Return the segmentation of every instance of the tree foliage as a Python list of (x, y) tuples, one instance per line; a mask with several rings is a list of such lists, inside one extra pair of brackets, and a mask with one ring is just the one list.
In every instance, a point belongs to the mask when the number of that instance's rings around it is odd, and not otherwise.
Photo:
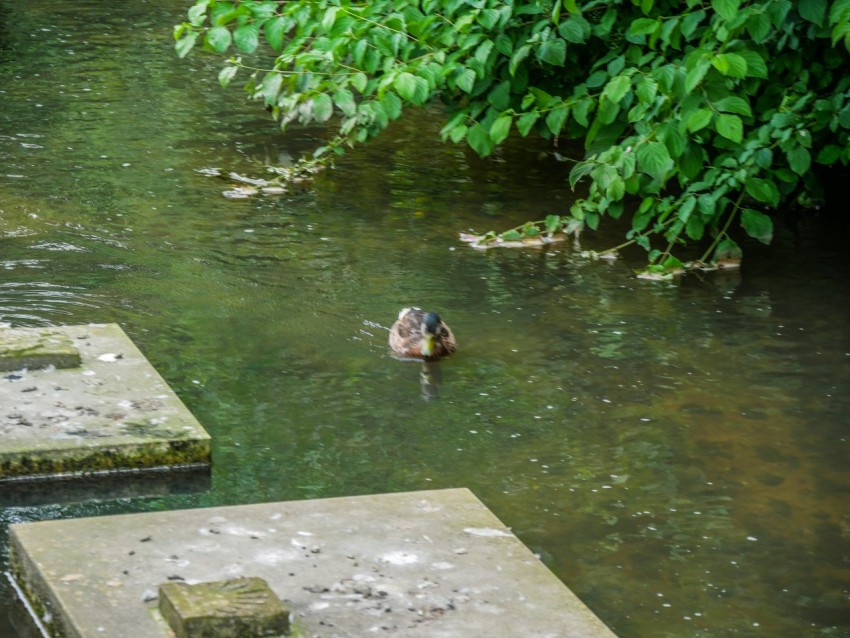
[(581, 141), (569, 181), (588, 180), (587, 194), (568, 210), (522, 227), (524, 234), (596, 229), (602, 217), (620, 218), (628, 209), (632, 221), (626, 240), (649, 250), (649, 272), (663, 274), (683, 267), (672, 251), (689, 240), (709, 245), (700, 263), (738, 257), (741, 251), (728, 232), (736, 222), (753, 238), (769, 244), (774, 229), (769, 212), (793, 202), (807, 204), (819, 197), (815, 166), (850, 162), (850, 0), (686, 0), (534, 0), (381, 0), (357, 3), (343, 0), (239, 1), (198, 0), (188, 11), (188, 21), (175, 27), (176, 49), (182, 58), (198, 43), (218, 54), (234, 53), (218, 76), (224, 87), (243, 71), (251, 73), (245, 88), (277, 117), (282, 127), (338, 119), (337, 134), (315, 153), (324, 159), (377, 135), (408, 106), (421, 107), (439, 98), (449, 107), (442, 139), (467, 145), (484, 157), (512, 133)]

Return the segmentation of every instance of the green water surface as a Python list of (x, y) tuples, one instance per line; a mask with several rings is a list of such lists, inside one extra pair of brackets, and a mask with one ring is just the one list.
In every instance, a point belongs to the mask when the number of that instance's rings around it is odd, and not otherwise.
[[(440, 110), (412, 115), (374, 145), (351, 154), (311, 186), (283, 196), (233, 200), (221, 196), (229, 182), (198, 172), (212, 167), (261, 178), (265, 164), (285, 162), (319, 143), (323, 130), (303, 130), (281, 137), (260, 107), (245, 101), (237, 86), (223, 92), (215, 81), (219, 60), (198, 53), (181, 62), (173, 55), (170, 31), (185, 3), (70, 1), (16, 3), (0, 0), (0, 320), (17, 326), (119, 322), (214, 437), (214, 466), (209, 491), (175, 496), (99, 498), (76, 504), (0, 508), (3, 570), (8, 523), (66, 517), (459, 486), (470, 487), (621, 638), (716, 636), (850, 636), (850, 526), (847, 442), (850, 413), (850, 270), (845, 248), (813, 222), (795, 234), (783, 226), (771, 251), (750, 245), (741, 274), (688, 278), (680, 284), (647, 283), (630, 277), (640, 260), (591, 264), (566, 245), (549, 250), (475, 252), (457, 241), (457, 231), (503, 228), (567, 209), (572, 196), (564, 180), (570, 165), (556, 162), (548, 146), (516, 142), (486, 162), (439, 140)], [(388, 354), (386, 329), (400, 308), (411, 303), (440, 311), (459, 339), (459, 350), (424, 384), (419, 364), (396, 361)], [(618, 241), (618, 233), (584, 238), (585, 247), (601, 249)], [(0, 637), (12, 636), (4, 604), (0, 601)]]

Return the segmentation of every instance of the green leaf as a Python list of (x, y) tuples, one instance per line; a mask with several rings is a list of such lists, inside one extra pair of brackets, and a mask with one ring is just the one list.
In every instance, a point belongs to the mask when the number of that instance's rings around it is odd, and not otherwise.
[(705, 76), (711, 65), (708, 60), (702, 60), (688, 71), (685, 80), (685, 91), (689, 93), (693, 92), (697, 86), (701, 83)]
[(800, 145), (797, 145), (792, 148), (786, 154), (790, 168), (797, 174), (802, 176), (808, 172), (811, 164), (811, 154), (806, 148)]
[(827, 13), (827, 0), (799, 0), (798, 9), (800, 16), (820, 27), (824, 27)]
[(252, 53), (258, 47), (259, 41), (259, 28), (254, 24), (245, 24), (238, 27), (233, 33), (233, 41), (239, 51), (247, 54)]
[(606, 197), (612, 201), (617, 201), (622, 199), (625, 194), (625, 182), (619, 175), (615, 175), (611, 180), (606, 189)]
[(736, 78), (744, 78), (747, 74), (747, 63), (745, 59), (739, 55), (734, 53), (721, 53), (714, 55), (711, 59), (711, 64), (723, 75)]
[(729, 238), (726, 238), (717, 245), (712, 259), (715, 262), (730, 260), (740, 260), (743, 253), (741, 249), (735, 241)]
[(336, 19), (337, 12), (341, 9), (335, 6), (332, 6), (327, 8), (321, 22), (321, 26), (323, 30), (327, 32), (331, 30)]
[(470, 146), (479, 156), (484, 157), (488, 156), (492, 152), (493, 146), (488, 129), (480, 123), (477, 123), (470, 128), (467, 134), (467, 141)]
[(591, 97), (587, 96), (572, 108), (573, 117), (577, 123), (585, 127), (589, 126), (589, 113), (595, 104), (595, 100)]
[(594, 167), (593, 163), (589, 161), (582, 161), (575, 164), (571, 170), (569, 176), (570, 187), (574, 190), (576, 185), (580, 179), (590, 174)]
[(706, 14), (705, 10), (699, 10), (687, 14), (683, 19), (680, 29), (682, 34), (685, 39), (690, 40), (700, 22), (705, 18)]
[(402, 99), (409, 101), (413, 99), (416, 93), (417, 85), (415, 76), (409, 72), (403, 71), (396, 76), (393, 81), (393, 87)]
[(317, 95), (313, 98), (311, 111), (314, 119), (319, 122), (327, 121), (333, 114), (333, 105), (331, 97), (326, 94), (322, 93)]
[(743, 123), (740, 117), (736, 115), (724, 114), (719, 114), (715, 121), (715, 129), (718, 134), (736, 143), (740, 143), (743, 138)]
[(656, 80), (650, 76), (644, 76), (638, 83), (635, 92), (640, 103), (644, 105), (651, 105), (655, 100), (658, 88), (658, 84)]
[(756, 164), (760, 167), (766, 169), (770, 168), (772, 166), (773, 158), (773, 153), (771, 149), (766, 147), (764, 147), (757, 150), (754, 156)]
[(283, 47), (284, 40), (289, 26), (288, 20), (282, 16), (278, 16), (267, 21), (264, 25), (264, 31), (265, 37), (269, 45), (276, 51), (280, 51)]
[(266, 106), (274, 106), (277, 102), (283, 80), (282, 74), (270, 72), (265, 75), (263, 79), (260, 87)]
[(497, 51), (505, 56), (510, 56), (513, 51), (513, 43), (509, 37), (502, 32), (495, 37), (494, 44)]
[(559, 24), (558, 31), (562, 38), (568, 42), (577, 44), (581, 44), (590, 36), (591, 28), (590, 23), (584, 18), (579, 15), (574, 15)]
[(631, 86), (631, 78), (624, 75), (617, 75), (609, 80), (602, 92), (603, 96), (616, 104), (619, 103), (629, 90)]
[(225, 27), (222, 26), (218, 27), (214, 27), (207, 32), (205, 39), (205, 44), (209, 46), (214, 52), (221, 54), (225, 52), (229, 47), (232, 41), (232, 37), (231, 32)]
[(850, 129), (850, 101), (841, 110), (838, 115), (838, 122), (840, 126), (846, 129)]
[(756, 51), (744, 49), (737, 52), (738, 55), (745, 60), (747, 65), (746, 74), (747, 77), (754, 77), (764, 79), (768, 79), (768, 70), (764, 58)]
[(516, 74), (517, 69), (521, 62), (530, 54), (531, 50), (530, 45), (523, 45), (514, 51), (509, 62), (509, 71), (512, 76)]
[(194, 26), (199, 26), (205, 21), (207, 9), (209, 4), (209, 0), (204, 0), (189, 8), (187, 13), (190, 23)]
[(653, 33), (660, 28), (660, 23), (658, 20), (650, 18), (640, 18), (632, 21), (627, 32), (631, 35), (648, 35)]
[(516, 125), (518, 130), (523, 137), (526, 137), (540, 116), (540, 111), (530, 111), (519, 117)]
[(704, 108), (700, 108), (689, 114), (686, 124), (687, 128), (690, 132), (696, 132), (706, 127), (711, 121), (714, 114), (710, 109)]
[(726, 97), (714, 102), (714, 106), (719, 112), (733, 113), (749, 117), (753, 115), (748, 101), (742, 97), (733, 95)]
[(222, 88), (226, 88), (232, 80), (240, 67), (234, 66), (224, 66), (221, 70), (218, 75), (218, 79), (220, 84)]
[(345, 115), (350, 117), (356, 114), (356, 103), (352, 92), (346, 88), (340, 88), (333, 94), (332, 98), (334, 103), (343, 113)]
[(490, 139), (493, 145), (498, 145), (506, 139), (509, 133), (513, 119), (510, 115), (504, 115), (499, 117), (491, 124), (489, 132)]
[(776, 185), (772, 180), (757, 178), (749, 178), (745, 183), (745, 192), (758, 202), (766, 203), (775, 208), (779, 203), (780, 193)]
[(740, 3), (740, 0), (712, 0), (711, 5), (718, 14), (726, 20), (729, 21), (733, 20), (737, 15)]
[(693, 215), (688, 218), (685, 227), (686, 234), (689, 238), (694, 241), (701, 239), (704, 233), (705, 223), (698, 215)]
[[(558, 38), (545, 41), (537, 48), (536, 53), (538, 59), (543, 62), (556, 66), (563, 66), (566, 59), (566, 42)], [(514, 64), (512, 59), (511, 64)]]
[(816, 162), (827, 165), (831, 165), (837, 161), (841, 157), (842, 149), (838, 146), (832, 144), (828, 144), (822, 148), (817, 157)]
[(765, 244), (770, 244), (773, 236), (773, 223), (770, 217), (758, 211), (748, 208), (744, 208), (741, 213), (741, 224), (748, 235)]
[(189, 53), (196, 43), (199, 33), (195, 32), (190, 32), (175, 42), (175, 49), (179, 58), (184, 58)]
[(469, 68), (464, 68), (458, 75), (456, 78), (456, 85), (462, 90), (467, 93), (471, 93), (475, 82), (477, 78), (476, 72)]
[(554, 135), (558, 135), (561, 131), (569, 114), (569, 108), (564, 103), (549, 112), (545, 120), (548, 130)]
[(637, 151), (637, 156), (638, 164), (641, 170), (655, 179), (663, 180), (673, 166), (673, 161), (670, 156), (667, 147), (661, 142), (650, 142), (640, 146)]
[(387, 91), (381, 96), (380, 103), (389, 119), (397, 119), (401, 115), (403, 108), (402, 100), (400, 98), (397, 94), (391, 91)]
[(487, 101), (495, 108), (500, 111), (506, 110), (510, 104), (511, 90), (511, 82), (508, 80), (504, 80), (491, 90), (487, 97)]
[(545, 232), (551, 235), (556, 232), (559, 228), (561, 224), (561, 218), (557, 215), (551, 214), (546, 216), (544, 223), (545, 227)]
[(746, 23), (747, 32), (755, 42), (760, 44), (766, 40), (771, 31), (771, 23), (769, 18), (764, 12), (761, 11), (752, 13)]
[(359, 93), (364, 94), (368, 85), (368, 80), (367, 76), (363, 73), (355, 73), (350, 76), (349, 81), (352, 87), (356, 89)]

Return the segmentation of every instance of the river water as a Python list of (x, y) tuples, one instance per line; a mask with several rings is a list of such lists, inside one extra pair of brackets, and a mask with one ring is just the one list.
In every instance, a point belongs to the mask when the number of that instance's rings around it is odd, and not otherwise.
[[(236, 84), (224, 92), (215, 81), (220, 60), (198, 53), (181, 62), (173, 54), (170, 27), (181, 19), (181, 3), (0, 2), (0, 320), (21, 326), (118, 321), (214, 437), (214, 466), (209, 489), (188, 494), (129, 496), (103, 492), (83, 502), (0, 508), (2, 565), (8, 560), (4, 529), (9, 523), (79, 516), (460, 486), (469, 487), (622, 638), (716, 636), (850, 636), (850, 523), (847, 451), (850, 420), (850, 260), (838, 234), (817, 217), (794, 229), (780, 225), (772, 248), (749, 245), (740, 274), (691, 276), (679, 283), (648, 283), (632, 278), (641, 256), (609, 264), (584, 261), (567, 245), (545, 250), (475, 252), (457, 241), (458, 231), (501, 229), (569, 207), (566, 170), (543, 145), (513, 143), (486, 162), (438, 139), (440, 111), (414, 114), (369, 147), (353, 152), (310, 186), (284, 196), (226, 199), (227, 182), (204, 174), (210, 167), (262, 178), (266, 163), (283, 163), (320, 142), (320, 128), (280, 135), (259, 106), (246, 102)], [(438, 366), (439, 377), (424, 385), (418, 364), (397, 361), (387, 353), (386, 330), (400, 308), (411, 303), (439, 310), (459, 339), (459, 352)], [(617, 244), (620, 230), (584, 237), (586, 249)], [(0, 601), (0, 637), (13, 635)]]

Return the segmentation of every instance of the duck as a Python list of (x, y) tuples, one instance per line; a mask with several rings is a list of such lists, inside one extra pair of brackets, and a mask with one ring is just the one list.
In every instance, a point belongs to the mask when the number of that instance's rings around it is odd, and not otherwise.
[(448, 356), (456, 351), (456, 340), (451, 330), (436, 312), (427, 312), (417, 307), (405, 307), (399, 313), (398, 318), (390, 329), (389, 340), (390, 348), (400, 357), (434, 361)]

